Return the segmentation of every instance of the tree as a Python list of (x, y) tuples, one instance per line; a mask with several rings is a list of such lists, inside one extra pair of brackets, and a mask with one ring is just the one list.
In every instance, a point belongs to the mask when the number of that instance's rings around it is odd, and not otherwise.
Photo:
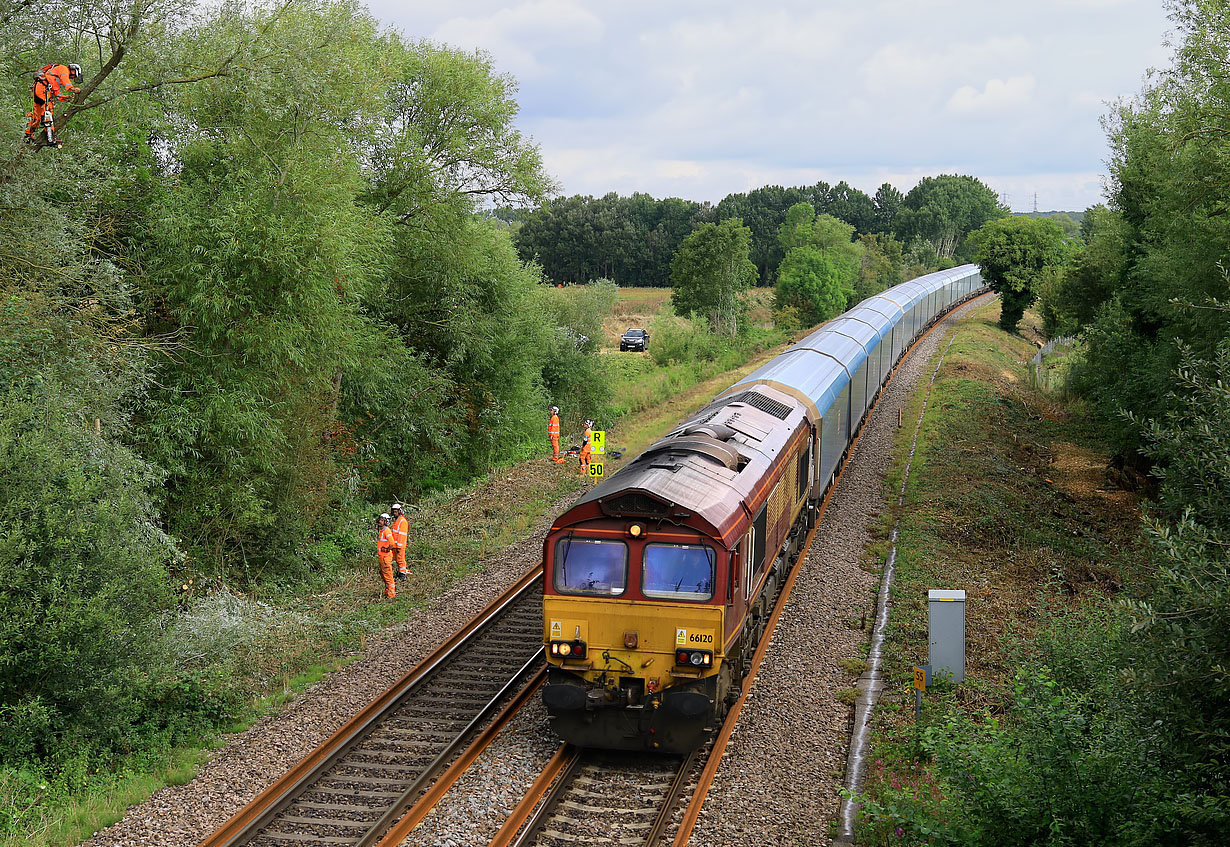
[(859, 267), (858, 280), (851, 295), (849, 305), (853, 305), (904, 281), (905, 258), (902, 244), (890, 235), (870, 233), (859, 236), (863, 250)]
[(874, 212), (873, 216), (872, 231), (876, 233), (892, 233), (896, 216), (902, 206), (904, 197), (901, 192), (889, 183), (884, 183), (878, 189), (873, 200)]
[(751, 231), (751, 256), (758, 269), (759, 284), (767, 285), (772, 283), (774, 273), (784, 254), (779, 241), (779, 231), (788, 209), (793, 205), (806, 199), (806, 193), (804, 189), (772, 185), (755, 189), (745, 194), (733, 194), (723, 199), (714, 210), (718, 221), (736, 217)]
[(905, 195), (893, 222), (894, 232), (901, 241), (908, 244), (915, 237), (923, 238), (930, 243), (940, 258), (951, 258), (960, 255), (960, 249), (967, 235), (989, 221), (1009, 215), (1009, 211), (999, 203), (996, 194), (978, 179), (970, 176), (944, 175), (936, 177), (926, 177)]
[(756, 282), (756, 267), (748, 257), (752, 232), (737, 218), (729, 218), (717, 224), (702, 224), (683, 241), (671, 264), (672, 303), (677, 315), (698, 314), (705, 317), (714, 332), (734, 337), (740, 329), (739, 319), (741, 307), (738, 295)]
[(793, 205), (788, 211), (779, 234), (779, 241), (787, 254), (779, 267), (775, 295), (775, 308), (778, 312), (788, 308), (794, 308), (805, 325), (814, 325), (848, 308), (860, 271), (864, 248), (861, 242), (853, 242), (854, 227), (828, 214), (816, 215), (811, 204), (804, 202)]
[(817, 203), (816, 207), (819, 212), (828, 214), (852, 226), (857, 233), (871, 232), (875, 223), (876, 212), (873, 200), (863, 192), (850, 186), (843, 180), (829, 190), (824, 203)]
[(1039, 292), (1038, 309), (1043, 319), (1044, 329), (1049, 337), (1074, 335), (1095, 321), (1102, 307), (1124, 284), (1123, 276), (1128, 260), (1128, 229), (1120, 215), (1104, 206), (1099, 205), (1086, 210), (1080, 229), (1082, 237), (1075, 244), (1063, 272)]
[(853, 289), (847, 286), (846, 276), (832, 259), (821, 249), (808, 244), (792, 249), (779, 266), (775, 294), (775, 312), (790, 308), (797, 310), (801, 322), (805, 327), (818, 324), (842, 312)]
[(1065, 259), (1067, 243), (1061, 228), (1051, 220), (1044, 218), (1013, 217), (994, 220), (986, 224), (970, 237), (975, 249), (975, 260), (981, 265), (984, 281), (1002, 297), (1000, 327), (1013, 333), (1024, 312), (1035, 299), (1039, 287), (1047, 276), (1058, 271)]

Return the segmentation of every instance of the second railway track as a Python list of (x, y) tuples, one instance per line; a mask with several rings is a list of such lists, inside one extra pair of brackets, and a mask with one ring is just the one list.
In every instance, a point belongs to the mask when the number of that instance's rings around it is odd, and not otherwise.
[(283, 847), (304, 844), (369, 846), (375, 844), (504, 701), (541, 666), (541, 578), (531, 572), (420, 665), (261, 794), (210, 837), (201, 842), (201, 847)]

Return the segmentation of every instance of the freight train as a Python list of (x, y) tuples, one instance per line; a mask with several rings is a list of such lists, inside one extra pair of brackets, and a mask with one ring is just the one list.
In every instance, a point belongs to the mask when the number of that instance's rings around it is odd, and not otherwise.
[(553, 729), (563, 740), (587, 747), (684, 753), (700, 746), (736, 699), (780, 588), (818, 515), (817, 508), (878, 394), (912, 342), (950, 309), (984, 289), (977, 265), (967, 265), (914, 279), (873, 296), (815, 331), (719, 395), (702, 410), (586, 494), (555, 521), (544, 543), (543, 639), (549, 666), (543, 698)]

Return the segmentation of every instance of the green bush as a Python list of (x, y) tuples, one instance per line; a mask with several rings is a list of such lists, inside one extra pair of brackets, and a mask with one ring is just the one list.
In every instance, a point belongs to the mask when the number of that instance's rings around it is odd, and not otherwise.
[(1106, 605), (1072, 618), (1057, 617), (1034, 644), (1018, 646), (1020, 667), (1007, 714), (972, 717), (953, 709), (937, 717), (927, 712), (905, 747), (918, 752), (919, 761), (886, 763), (886, 789), (866, 803), (863, 811), (875, 844), (1071, 845), (1156, 843), (1142, 837), (1142, 825), (1166, 815), (1169, 775), (1163, 771), (1159, 755), (1166, 745), (1165, 730), (1149, 721), (1142, 699), (1124, 686), (1117, 670), (1126, 645), (1122, 615)]
[(651, 340), (649, 352), (655, 364), (662, 367), (683, 363), (716, 361), (722, 354), (736, 348), (734, 342), (729, 338), (715, 334), (704, 321), (684, 321), (667, 312), (656, 316), (651, 320), (649, 328)]

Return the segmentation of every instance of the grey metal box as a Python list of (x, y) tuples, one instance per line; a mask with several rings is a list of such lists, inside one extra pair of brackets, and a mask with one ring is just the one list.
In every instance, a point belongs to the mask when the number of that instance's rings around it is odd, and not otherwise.
[(965, 675), (965, 606), (966, 592), (962, 590), (930, 590), (928, 594), (929, 616), (929, 660), (935, 679), (947, 679), (955, 683), (963, 682)]

